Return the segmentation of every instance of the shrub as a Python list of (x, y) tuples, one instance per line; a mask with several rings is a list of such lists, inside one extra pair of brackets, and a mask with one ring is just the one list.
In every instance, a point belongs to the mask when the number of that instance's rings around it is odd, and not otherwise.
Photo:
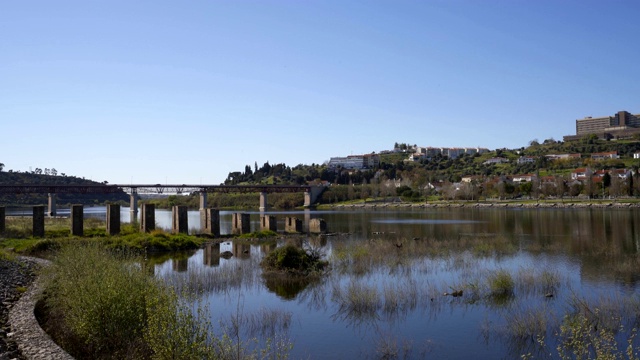
[(115, 253), (107, 250), (98, 243), (86, 243), (80, 246), (64, 245), (45, 275), (47, 280), (45, 304), (48, 310), (46, 327), (60, 345), (77, 358), (139, 358), (176, 359), (201, 358), (205, 351), (211, 350), (206, 345), (208, 323), (199, 321), (185, 304), (181, 302), (175, 294), (157, 280), (148, 276), (132, 255), (123, 252)]
[(514, 282), (512, 276), (505, 270), (501, 269), (496, 271), (489, 275), (488, 279), (491, 295), (500, 297), (501, 296), (510, 296), (513, 294), (514, 286)]
[(273, 251), (264, 258), (261, 264), (266, 270), (275, 271), (282, 271), (303, 274), (307, 274), (311, 272), (323, 270), (327, 263), (326, 261), (322, 261), (319, 254), (315, 252), (309, 252), (290, 244), (288, 244)]

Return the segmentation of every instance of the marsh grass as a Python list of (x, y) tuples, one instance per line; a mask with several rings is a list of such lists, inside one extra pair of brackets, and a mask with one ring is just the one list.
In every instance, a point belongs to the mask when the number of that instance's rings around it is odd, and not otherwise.
[(506, 270), (502, 269), (498, 269), (493, 271), (489, 273), (487, 279), (490, 295), (496, 297), (503, 297), (512, 296), (514, 292), (515, 284), (514, 280), (510, 273)]
[[(32, 237), (33, 224), (32, 217), (16, 217), (10, 216), (6, 218), (6, 228), (2, 236), (6, 238), (24, 239)], [(44, 221), (45, 225), (45, 238), (58, 238), (70, 236), (71, 219), (58, 217), (53, 218), (45, 217)], [(85, 218), (83, 221), (83, 227), (85, 236), (104, 236), (105, 232), (105, 221), (94, 218)]]
[(348, 318), (359, 319), (366, 319), (375, 318), (376, 314), (382, 303), (382, 299), (378, 290), (375, 286), (365, 284), (352, 279), (343, 289), (338, 282), (333, 284), (332, 295), (332, 300), (338, 304), (340, 313), (346, 314)]
[(541, 306), (536, 308), (522, 308), (518, 307), (509, 311), (506, 316), (507, 320), (505, 327), (506, 334), (511, 337), (535, 342), (538, 337), (546, 335), (548, 326), (554, 323), (554, 316), (552, 310), (545, 306)]
[[(81, 245), (66, 245), (61, 248), (52, 264), (44, 273), (45, 285), (44, 301), (37, 311), (41, 316), (43, 326), (60, 345), (77, 358), (105, 359), (110, 358), (163, 359), (204, 359), (237, 358), (231, 355), (236, 354), (238, 359), (277, 358), (286, 358), (292, 346), (290, 342), (280, 336), (283, 329), (287, 330), (291, 322), (291, 315), (283, 311), (272, 311), (264, 310), (252, 316), (236, 315), (235, 319), (244, 319), (227, 326), (221, 326), (223, 330), (219, 337), (214, 336), (207, 304), (197, 303), (198, 294), (184, 289), (181, 295), (162, 281), (149, 276), (136, 253), (109, 249), (96, 242), (88, 242)], [(274, 337), (258, 340), (253, 338), (246, 340), (231, 330), (249, 323), (249, 332), (278, 334)]]
[[(411, 267), (417, 259), (430, 259), (443, 258), (450, 259), (452, 268), (472, 267), (476, 261), (463, 253), (469, 252), (476, 258), (481, 257), (498, 256), (514, 253), (518, 250), (513, 241), (501, 236), (462, 236), (457, 238), (444, 239), (418, 238), (373, 238), (366, 241), (349, 241), (334, 243), (331, 258), (333, 268), (342, 273), (361, 274), (366, 274), (379, 267), (396, 268)], [(477, 248), (485, 249), (481, 251), (473, 250)]]
[(242, 287), (249, 287), (257, 282), (258, 278), (255, 269), (259, 263), (258, 259), (251, 259), (251, 261), (238, 262), (232, 266), (222, 266), (214, 268), (208, 268), (198, 267), (191, 269), (188, 273), (184, 274), (175, 272), (168, 273), (163, 278), (165, 282), (175, 289), (178, 294), (187, 294), (191, 292), (200, 295), (210, 292), (220, 292), (227, 293), (234, 289), (239, 289)]

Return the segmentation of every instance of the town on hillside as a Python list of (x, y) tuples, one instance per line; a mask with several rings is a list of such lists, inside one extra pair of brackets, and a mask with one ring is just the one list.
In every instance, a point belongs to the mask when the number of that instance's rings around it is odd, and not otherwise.
[(323, 164), (299, 165), (292, 168), (283, 164), (247, 167), (244, 172), (231, 173), (225, 183), (232, 184), (257, 182), (278, 183), (318, 183), (338, 185), (366, 185), (370, 187), (380, 186), (381, 191), (369, 190), (368, 194), (394, 193), (388, 189), (402, 188), (414, 200), (422, 200), (433, 197), (449, 200), (472, 200), (482, 198), (516, 198), (611, 197), (640, 196), (640, 114), (633, 115), (625, 111), (620, 111), (612, 116), (576, 119), (576, 134), (564, 136), (562, 141), (557, 141), (552, 138), (540, 142), (536, 139), (531, 141), (528, 146), (517, 149), (490, 149), (479, 147), (437, 147), (395, 143), (392, 149), (367, 154), (332, 157)]

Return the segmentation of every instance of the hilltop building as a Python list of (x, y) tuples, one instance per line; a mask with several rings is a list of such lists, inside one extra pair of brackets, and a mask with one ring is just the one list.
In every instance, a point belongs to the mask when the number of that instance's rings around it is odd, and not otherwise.
[(430, 159), (438, 155), (446, 156), (451, 159), (454, 159), (463, 155), (468, 154), (466, 155), (482, 154), (490, 150), (486, 148), (474, 147), (466, 147), (462, 148), (452, 147), (417, 147), (414, 154), (423, 155), (428, 159)]
[(576, 135), (568, 135), (563, 137), (565, 141), (579, 140), (588, 135), (594, 134), (601, 139), (618, 139), (627, 138), (640, 133), (640, 114), (633, 115), (626, 111), (620, 111), (613, 116), (599, 117), (595, 118), (591, 117), (576, 120)]
[(375, 154), (366, 154), (364, 155), (352, 155), (345, 157), (334, 157), (330, 158), (328, 165), (329, 169), (335, 170), (336, 168), (363, 170), (361, 169), (373, 169), (379, 166), (379, 155)]

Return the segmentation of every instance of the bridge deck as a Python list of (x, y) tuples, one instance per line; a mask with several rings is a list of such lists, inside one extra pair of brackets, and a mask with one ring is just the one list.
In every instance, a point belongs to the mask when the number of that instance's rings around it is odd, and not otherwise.
[(311, 187), (307, 185), (191, 185), (183, 184), (179, 185), (143, 184), (129, 184), (125, 185), (117, 184), (66, 185), (16, 185), (0, 184), (0, 194), (45, 194), (49, 193), (62, 194), (106, 194), (117, 193), (121, 191), (128, 193), (154, 193), (158, 194), (169, 193), (182, 194), (180, 193), (200, 192), (215, 193), (213, 192), (231, 193), (235, 192), (244, 193), (264, 192), (269, 193), (309, 192)]

